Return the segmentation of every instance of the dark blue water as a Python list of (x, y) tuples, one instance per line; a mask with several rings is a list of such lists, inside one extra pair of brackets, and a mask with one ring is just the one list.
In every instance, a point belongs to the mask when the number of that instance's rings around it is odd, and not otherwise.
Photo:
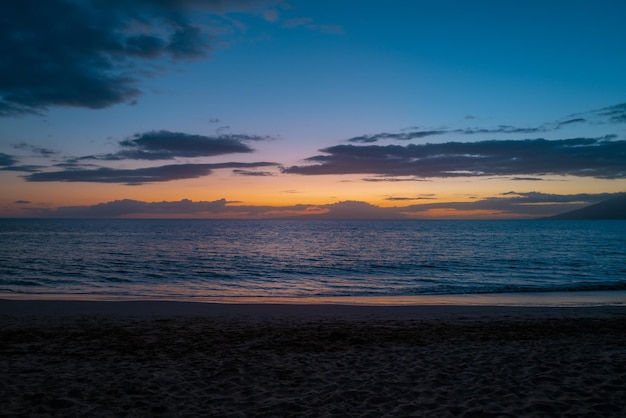
[(242, 297), (408, 296), (412, 295), (595, 290), (626, 290), (626, 221), (240, 221), (206, 220), (64, 220), (0, 219), (0, 293), (38, 296), (54, 294), (106, 297), (166, 298), (173, 299)]

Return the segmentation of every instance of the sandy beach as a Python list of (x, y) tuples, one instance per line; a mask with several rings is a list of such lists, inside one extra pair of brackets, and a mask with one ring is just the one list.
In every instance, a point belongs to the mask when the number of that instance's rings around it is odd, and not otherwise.
[(340, 416), (515, 417), (519, 416), (590, 417), (622, 417), (626, 411), (626, 306), (581, 307), (393, 306), (210, 304), (160, 302), (0, 301), (0, 417), (39, 416), (145, 417), (208, 416)]

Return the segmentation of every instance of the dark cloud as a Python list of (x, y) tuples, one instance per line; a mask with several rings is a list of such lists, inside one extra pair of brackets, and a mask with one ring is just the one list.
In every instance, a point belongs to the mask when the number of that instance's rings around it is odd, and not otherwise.
[(275, 163), (260, 162), (256, 163), (233, 163), (199, 164), (185, 164), (133, 169), (100, 168), (96, 169), (68, 169), (63, 171), (49, 172), (40, 172), (24, 176), (27, 181), (34, 182), (83, 182), (106, 183), (119, 183), (131, 185), (137, 185), (146, 183), (163, 182), (207, 176), (215, 169), (242, 168), (251, 168), (269, 166), (275, 166)]
[(30, 204), (31, 202), (27, 200), (18, 200), (13, 203), (15, 204)]
[(544, 181), (544, 179), (535, 177), (514, 177), (509, 180), (518, 181)]
[[(0, 163), (4, 162), (5, 167), (0, 166), (0, 170), (11, 171), (22, 171), (34, 173), (22, 177), (31, 182), (47, 182), (51, 181), (70, 182), (119, 183), (131, 185), (195, 178), (210, 175), (213, 169), (238, 169), (237, 174), (253, 176), (272, 175), (269, 173), (247, 169), (261, 167), (274, 166), (278, 164), (265, 162), (247, 163), (232, 162), (207, 164), (175, 164), (153, 167), (128, 169), (101, 167), (83, 163), (84, 160), (112, 161), (117, 160), (135, 160), (139, 161), (170, 160), (178, 158), (210, 157), (233, 153), (249, 153), (254, 151), (245, 142), (268, 140), (272, 138), (264, 136), (236, 134), (224, 134), (216, 136), (195, 135), (161, 130), (139, 133), (118, 143), (122, 149), (114, 153), (73, 158), (53, 166), (62, 169), (61, 171), (43, 171), (43, 167), (33, 166), (16, 166), (17, 159), (6, 154), (0, 154)], [(14, 144), (14, 148), (31, 150), (47, 157), (52, 151), (32, 146), (26, 143)]]
[(160, 130), (137, 134), (118, 143), (123, 149), (115, 153), (98, 156), (83, 157), (82, 159), (117, 160), (127, 159), (144, 160), (169, 160), (178, 157), (204, 157), (221, 155), (233, 153), (250, 153), (254, 150), (243, 142), (248, 141), (269, 140), (269, 137), (233, 134), (229, 135), (210, 136), (196, 135)]
[[(22, 0), (0, 2), (0, 116), (27, 114), (40, 114), (52, 106), (72, 106), (98, 109), (121, 103), (135, 101), (140, 94), (139, 77), (156, 73), (166, 59), (172, 62), (206, 57), (217, 42), (215, 33), (223, 27), (207, 28), (206, 23), (194, 22), (194, 17), (198, 12), (217, 13), (252, 10), (270, 2), (266, 1), (170, 0)], [(226, 19), (213, 19), (213, 25), (234, 25)]]
[(28, 165), (17, 165), (19, 161), (18, 157), (3, 153), (0, 153), (0, 171), (28, 172), (34, 172), (39, 171), (42, 167), (38, 166)]
[(17, 163), (18, 161), (15, 157), (4, 153), (0, 153), (0, 167), (4, 167), (11, 166)]
[(245, 170), (241, 169), (237, 169), (233, 170), (233, 173), (244, 176), (256, 177), (260, 177), (273, 176), (274, 174), (270, 172), (262, 171)]
[[(20, 161), (19, 157), (3, 153), (0, 153), (0, 171), (8, 171), (17, 172), (34, 173), (39, 171), (45, 167), (35, 165), (17, 165)], [(53, 154), (56, 154), (56, 152), (43, 148), (36, 147), (25, 143), (13, 144), (13, 148), (18, 149), (25, 149), (31, 151), (39, 156), (47, 157)]]
[(325, 154), (306, 158), (310, 165), (294, 166), (282, 169), (287, 173), (308, 175), (343, 174), (376, 174), (384, 176), (413, 176), (427, 178), (492, 176), (514, 175), (525, 176), (562, 175), (613, 179), (626, 177), (626, 140), (614, 140), (613, 136), (599, 138), (578, 138), (559, 140), (534, 139), (530, 140), (498, 140), (471, 142), (451, 142), (439, 144), (410, 144), (406, 146), (393, 145), (381, 146), (371, 145), (367, 146), (341, 145), (319, 150)]

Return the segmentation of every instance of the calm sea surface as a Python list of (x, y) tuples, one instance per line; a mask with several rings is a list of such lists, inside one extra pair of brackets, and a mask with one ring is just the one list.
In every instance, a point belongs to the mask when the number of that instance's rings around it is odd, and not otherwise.
[(1, 219), (0, 224), (0, 293), (34, 297), (58, 294), (91, 297), (123, 297), (180, 299), (238, 297), (394, 296), (595, 290), (626, 290), (626, 221), (282, 221), (154, 220), (67, 220)]

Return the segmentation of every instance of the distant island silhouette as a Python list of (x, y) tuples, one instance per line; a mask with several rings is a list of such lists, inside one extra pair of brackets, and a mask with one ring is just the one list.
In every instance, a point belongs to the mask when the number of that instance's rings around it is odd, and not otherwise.
[(613, 220), (626, 219), (626, 194), (623, 194), (614, 198), (576, 210), (549, 217), (546, 219), (567, 220)]

